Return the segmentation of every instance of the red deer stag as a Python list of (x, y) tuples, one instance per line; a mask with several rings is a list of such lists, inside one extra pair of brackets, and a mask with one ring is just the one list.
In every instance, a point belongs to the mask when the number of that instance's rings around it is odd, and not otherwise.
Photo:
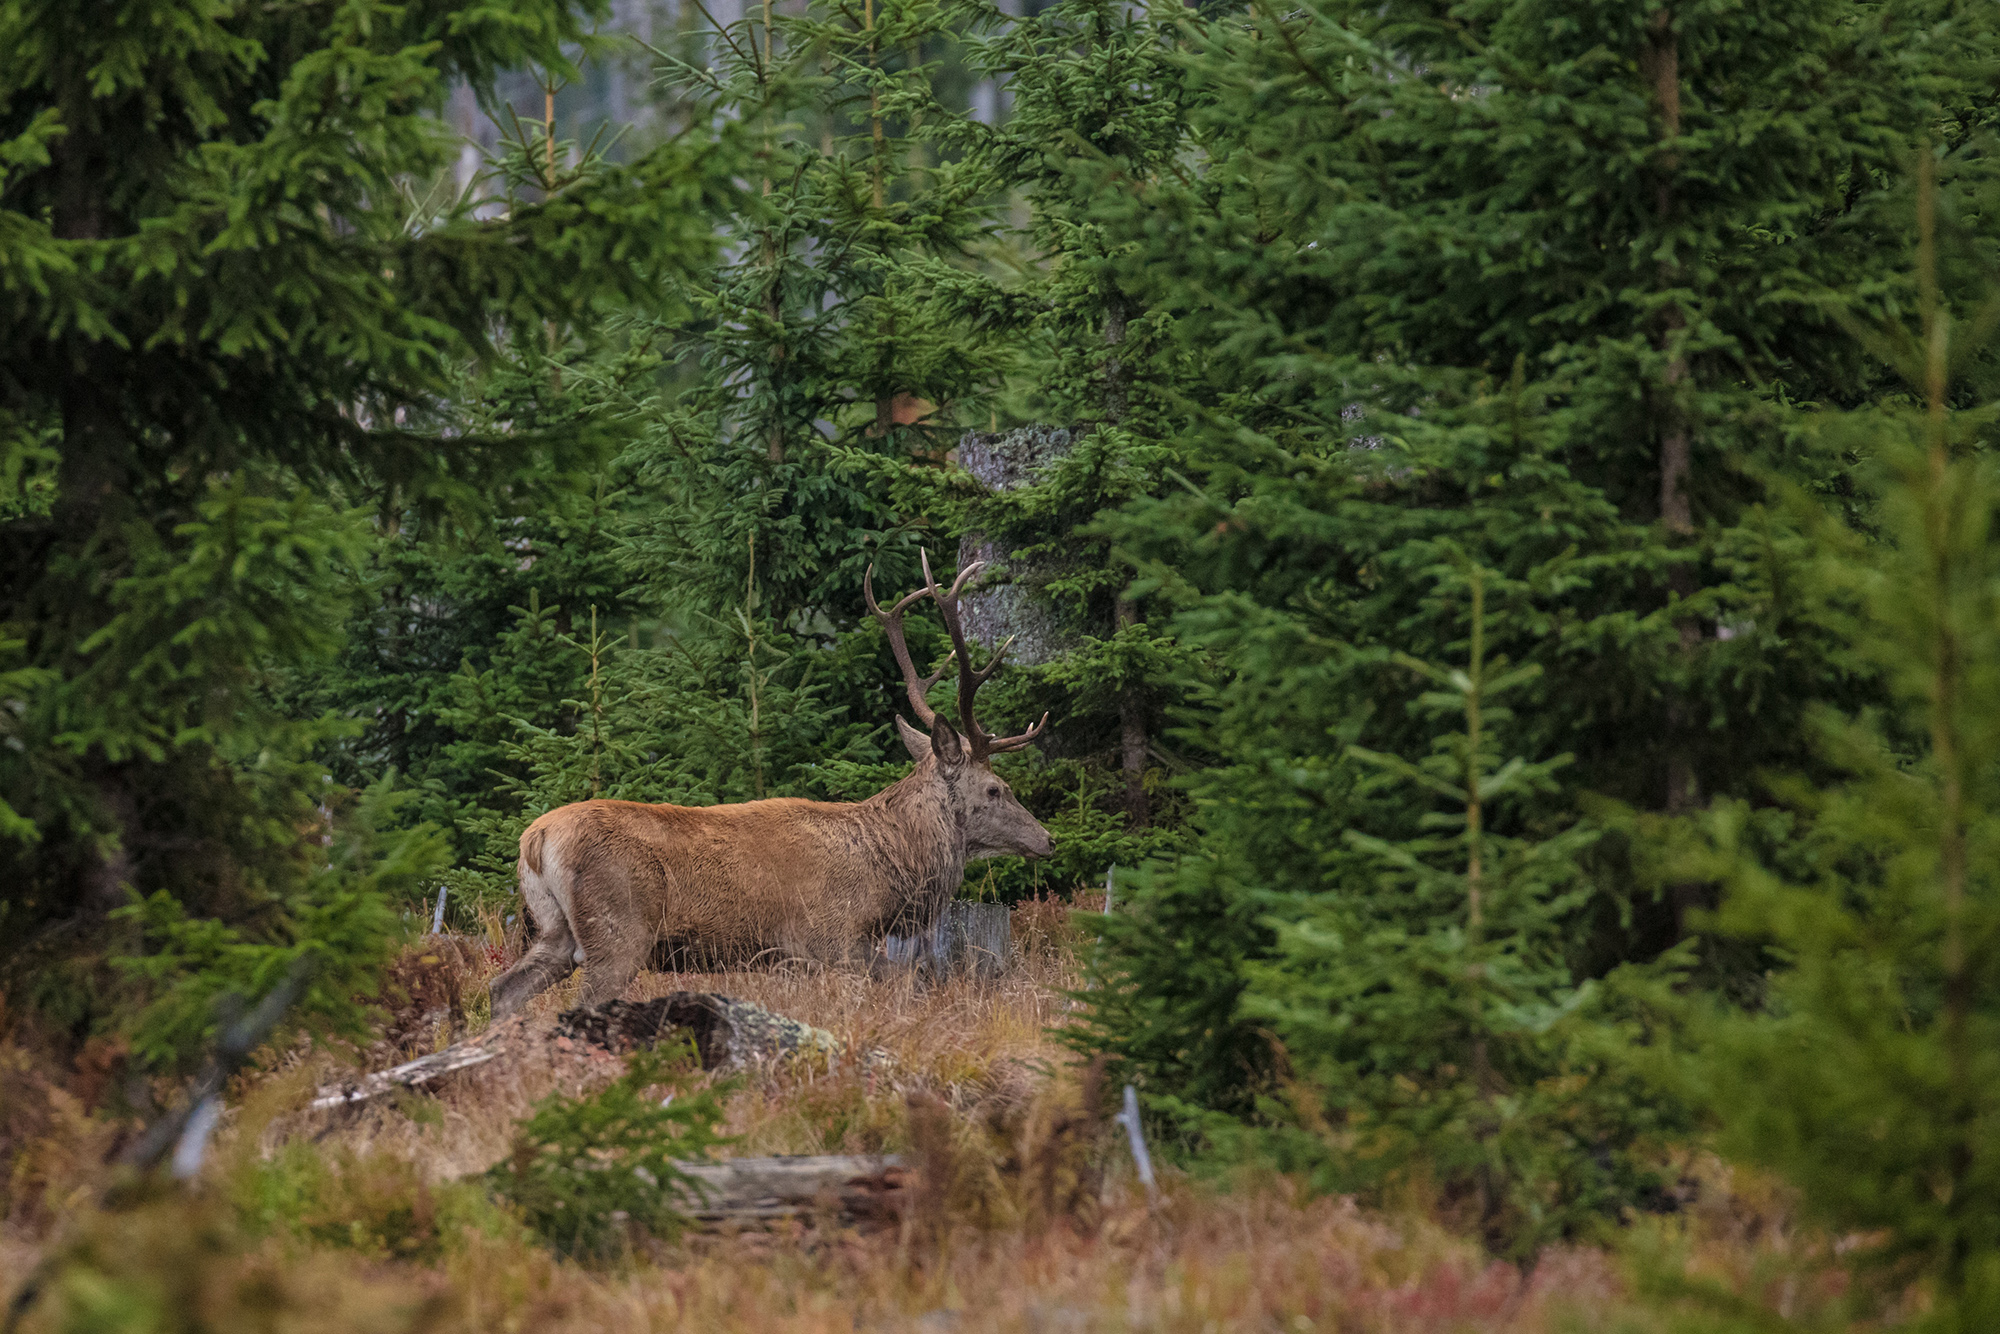
[[(981, 728), (972, 711), (975, 692), (999, 665), (1004, 643), (984, 668), (973, 669), (959, 614), (958, 594), (981, 565), (971, 564), (941, 593), (924, 557), (924, 585), (884, 612), (872, 593), (872, 565), (863, 578), (867, 607), (884, 628), (902, 672), (910, 707), (928, 735), (896, 717), (897, 729), (917, 765), (908, 776), (862, 803), (825, 803), (787, 797), (704, 808), (589, 799), (540, 816), (523, 834), (517, 872), (525, 902), (540, 934), (524, 957), (491, 983), (492, 1014), (501, 1019), (581, 965), (584, 975), (579, 1004), (594, 1005), (616, 998), (657, 951), (706, 966), (746, 963), (767, 953), (846, 963), (890, 930), (927, 930), (960, 885), (968, 860), (1001, 855), (1046, 856), (1051, 838), (988, 765), (991, 755), (1029, 745), (1048, 718), (1018, 736), (995, 738)], [(954, 651), (930, 678), (918, 676), (901, 624), (908, 606), (926, 596), (936, 603), (950, 634)], [(933, 712), (925, 696), (955, 660), (958, 667), (958, 728)]]

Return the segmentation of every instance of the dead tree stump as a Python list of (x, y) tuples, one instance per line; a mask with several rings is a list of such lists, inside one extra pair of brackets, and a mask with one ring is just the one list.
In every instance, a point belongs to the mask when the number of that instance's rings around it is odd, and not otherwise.
[(1012, 963), (1011, 912), (1005, 905), (952, 901), (929, 932), (889, 936), (884, 944), (890, 965), (916, 969), (927, 975), (940, 978), (967, 976), (979, 978), (995, 978)]

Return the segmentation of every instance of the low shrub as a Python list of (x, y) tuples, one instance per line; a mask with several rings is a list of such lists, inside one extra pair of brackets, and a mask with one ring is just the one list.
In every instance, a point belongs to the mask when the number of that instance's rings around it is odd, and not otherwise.
[(230, 1192), (244, 1230), (256, 1235), (287, 1234), (314, 1245), (355, 1251), (370, 1258), (405, 1260), (420, 1264), (438, 1264), (456, 1242), (474, 1232), (499, 1237), (511, 1227), (480, 1181), (430, 1182), (413, 1162), (392, 1154), (359, 1155), (351, 1151), (328, 1152), (313, 1144), (299, 1142), (285, 1145), (272, 1158), (234, 1176)]
[[(533, 1114), (519, 1123), (510, 1155), (485, 1174), (492, 1191), (512, 1207), (523, 1223), (563, 1256), (586, 1261), (609, 1261), (628, 1253), (638, 1235), (672, 1240), (688, 1223), (681, 1204), (697, 1194), (700, 1186), (677, 1163), (702, 1157), (725, 1140), (715, 1131), (724, 1114), (720, 1088), (691, 1089), (683, 1074), (694, 1058), (690, 1047), (633, 1052), (623, 1075), (595, 1094), (574, 1098), (556, 1092), (538, 1104)], [(657, 1096), (661, 1086), (672, 1089), (664, 1099)]]

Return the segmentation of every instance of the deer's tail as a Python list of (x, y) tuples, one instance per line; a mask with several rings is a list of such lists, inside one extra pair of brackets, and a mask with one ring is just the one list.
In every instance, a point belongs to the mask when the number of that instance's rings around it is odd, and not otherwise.
[(569, 905), (569, 887), (562, 862), (562, 843), (559, 838), (552, 846), (548, 840), (550, 830), (539, 822), (525, 831), (521, 839), (517, 875), (524, 902), (540, 933), (552, 936), (556, 933), (573, 936)]

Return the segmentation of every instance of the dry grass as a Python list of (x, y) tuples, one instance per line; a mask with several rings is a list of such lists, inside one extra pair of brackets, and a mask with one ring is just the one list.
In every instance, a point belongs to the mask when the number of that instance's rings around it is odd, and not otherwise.
[[(909, 1151), (928, 1185), (902, 1228), (866, 1235), (824, 1224), (652, 1244), (610, 1272), (559, 1262), (501, 1214), (470, 1177), (505, 1156), (515, 1121), (551, 1090), (586, 1091), (616, 1074), (617, 1060), (544, 1035), (568, 988), (538, 999), (512, 1038), (510, 1056), (435, 1088), (328, 1120), (299, 1112), (326, 1065), (299, 1059), (240, 1088), (238, 1117), (199, 1185), (106, 1213), (74, 1207), (97, 1182), (106, 1126), (52, 1085), (32, 1132), (15, 1137), (13, 1215), (0, 1235), (0, 1272), (18, 1277), (51, 1247), (68, 1260), (24, 1329), (700, 1331), (1290, 1331), (1409, 1332), (1714, 1329), (1639, 1309), (1618, 1256), (1593, 1248), (1550, 1253), (1526, 1276), (1418, 1216), (1383, 1217), (1343, 1200), (1303, 1198), (1287, 1179), (1240, 1180), (1229, 1190), (1172, 1179), (1158, 1209), (1136, 1192), (1120, 1141), (1101, 1121), (1091, 1077), (1052, 1036), (1074, 982), (1069, 909), (1044, 902), (1016, 914), (1026, 957), (1001, 980), (930, 985), (797, 967), (721, 975), (642, 975), (627, 995), (636, 1001), (678, 989), (725, 991), (833, 1031), (851, 1055), (829, 1069), (795, 1064), (740, 1076), (726, 1106), (734, 1153)], [(1744, 1187), (1741, 1204), (1653, 1231), (1685, 1256), (1684, 1272), (1709, 1276), (1767, 1306), (1823, 1307), (1838, 1295), (1825, 1267), (1779, 1225), (1783, 1207)], [(447, 959), (452, 976), (431, 980), (476, 1004), (498, 959), (474, 949)], [(272, 1162), (311, 1162), (311, 1192), (274, 1195)], [(450, 1039), (448, 1030), (404, 1028), (402, 1050), (371, 1053), (378, 1065)], [(244, 1200), (265, 1191), (262, 1226)]]
[[(1620, 1282), (1605, 1256), (1585, 1251), (1551, 1256), (1528, 1278), (1434, 1232), (1393, 1227), (1339, 1201), (1298, 1202), (1280, 1187), (1248, 1196), (1176, 1198), (1159, 1217), (1134, 1204), (1115, 1210), (1093, 1236), (1064, 1229), (957, 1234), (937, 1252), (914, 1256), (897, 1238), (849, 1239), (816, 1249), (765, 1239), (721, 1243), (614, 1281), (585, 1282), (551, 1268), (538, 1278), (540, 1328), (767, 1330), (816, 1334), (868, 1329), (925, 1331), (1304, 1330), (1392, 1331), (1541, 1330), (1574, 1316), (1588, 1323), (1617, 1304)], [(488, 1275), (482, 1255), (468, 1253), (456, 1288), (478, 1289)], [(502, 1315), (497, 1305), (468, 1313), (472, 1323)]]
[[(927, 983), (907, 974), (886, 979), (799, 964), (727, 973), (641, 973), (624, 995), (638, 1002), (679, 990), (723, 992), (834, 1033), (849, 1055), (832, 1067), (795, 1063), (736, 1077), (725, 1128), (738, 1154), (880, 1152), (904, 1145), (905, 1104), (913, 1091), (937, 1095), (962, 1116), (993, 1120), (1024, 1111), (1071, 1054), (1050, 1035), (1066, 1016), (1063, 993), (1077, 984), (1072, 955), (1060, 946), (1067, 927), (1042, 921), (1024, 934), (1032, 944), (999, 979)], [(309, 1133), (326, 1145), (360, 1154), (391, 1153), (417, 1163), (431, 1179), (446, 1180), (481, 1170), (505, 1154), (514, 1123), (551, 1091), (579, 1094), (608, 1081), (623, 1067), (600, 1050), (544, 1036), (555, 1016), (574, 1002), (575, 976), (528, 1005), (508, 1058), (475, 1068), (424, 1094), (388, 1100), (308, 1126), (290, 1117), (272, 1128), (276, 1137)], [(472, 1002), (502, 965), (502, 958), (472, 952), (465, 961), (460, 993)], [(454, 1035), (441, 1025), (425, 1042), (373, 1054), (377, 1065), (434, 1050)], [(1046, 920), (1056, 910), (1040, 905), (1024, 913)], [(473, 1004), (472, 1033), (484, 1027)], [(322, 1063), (319, 1077), (335, 1073)]]

